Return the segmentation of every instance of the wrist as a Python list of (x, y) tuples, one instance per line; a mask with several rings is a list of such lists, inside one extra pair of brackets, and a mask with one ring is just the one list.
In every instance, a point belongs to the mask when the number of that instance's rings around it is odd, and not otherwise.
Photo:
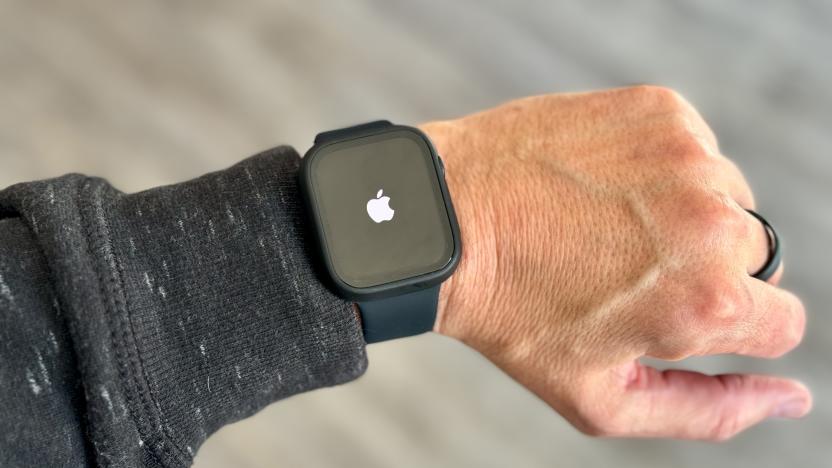
[(484, 319), (481, 315), (489, 309), (489, 293), (494, 290), (494, 257), (485, 254), (494, 252), (493, 236), (487, 236), (481, 226), (491, 226), (490, 212), (482, 207), (487, 206), (476, 192), (470, 172), (477, 169), (465, 160), (467, 142), (462, 141), (457, 121), (427, 123), (420, 127), (429, 137), (443, 160), (445, 166), (446, 180), (459, 224), (463, 242), (462, 255), (455, 273), (441, 285), (434, 332), (457, 339), (472, 345), (480, 331), (480, 325)]

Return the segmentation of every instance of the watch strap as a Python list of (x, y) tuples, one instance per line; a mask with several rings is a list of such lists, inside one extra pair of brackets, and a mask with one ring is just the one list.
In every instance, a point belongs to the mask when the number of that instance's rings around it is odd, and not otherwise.
[(340, 140), (346, 138), (351, 138), (375, 132), (376, 130), (392, 126), (391, 122), (387, 120), (379, 120), (324, 132), (322, 132), (316, 135), (315, 140), (316, 145), (322, 144), (331, 141)]
[(440, 284), (429, 288), (393, 297), (360, 302), (358, 305), (361, 313), (364, 337), (367, 344), (425, 333), (433, 329), (436, 317)]
[[(363, 332), (366, 343), (373, 343), (421, 334), (432, 330), (435, 322), (437, 311), (440, 285), (392, 297), (363, 301), (358, 303), (361, 314)], [(369, 135), (392, 126), (392, 122), (385, 120), (380, 120), (319, 133), (314, 140), (316, 145)]]

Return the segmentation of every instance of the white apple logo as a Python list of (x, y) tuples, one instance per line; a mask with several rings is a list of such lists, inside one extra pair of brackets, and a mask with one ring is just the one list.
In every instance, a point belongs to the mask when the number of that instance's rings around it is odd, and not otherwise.
[(387, 196), (383, 196), (383, 189), (380, 189), (377, 193), (376, 198), (370, 199), (367, 203), (367, 212), (369, 216), (374, 222), (379, 223), (391, 220), (394, 215), (394, 210), (390, 208), (389, 203), (391, 198)]

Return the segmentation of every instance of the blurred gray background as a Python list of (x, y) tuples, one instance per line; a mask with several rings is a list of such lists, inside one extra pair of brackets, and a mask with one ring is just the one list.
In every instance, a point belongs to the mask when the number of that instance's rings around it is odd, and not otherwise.
[(725, 444), (638, 440), (596, 440), (580, 435), (550, 409), (466, 347), (434, 335), (370, 347), (370, 372), (358, 382), (289, 399), (214, 435), (198, 453), (196, 467), (722, 467), (832, 467), (832, 286), (830, 278), (832, 223), (832, 3), (820, 1), (557, 1), (464, 0), (287, 1), (145, 0), (140, 2), (0, 0), (0, 186), (75, 171), (104, 176), (126, 192), (179, 181), (224, 167), (267, 147), (286, 142), (304, 152), (317, 131), (380, 117), (407, 123), (457, 116), (529, 94), (582, 90), (649, 82), (675, 87), (696, 104), (718, 133), (724, 152), (737, 160), (755, 189), (761, 209), (777, 225), (786, 241), (787, 285), (802, 295), (810, 313), (805, 344), (784, 359), (768, 361), (724, 357), (686, 361), (679, 365), (714, 372), (742, 370), (785, 374), (803, 379), (815, 391), (815, 411), (802, 422), (770, 421)]

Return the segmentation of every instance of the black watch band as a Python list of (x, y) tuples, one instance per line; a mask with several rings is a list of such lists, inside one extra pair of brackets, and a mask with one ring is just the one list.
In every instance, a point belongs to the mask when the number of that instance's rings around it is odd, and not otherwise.
[(426, 289), (388, 298), (359, 302), (358, 306), (361, 313), (364, 336), (367, 343), (372, 343), (421, 334), (432, 330), (435, 323), (440, 285)]
[(369, 134), (380, 129), (393, 126), (391, 122), (387, 120), (379, 120), (348, 127), (322, 132), (316, 135), (314, 142), (317, 145), (323, 144), (332, 141), (348, 138), (357, 137), (365, 134)]

